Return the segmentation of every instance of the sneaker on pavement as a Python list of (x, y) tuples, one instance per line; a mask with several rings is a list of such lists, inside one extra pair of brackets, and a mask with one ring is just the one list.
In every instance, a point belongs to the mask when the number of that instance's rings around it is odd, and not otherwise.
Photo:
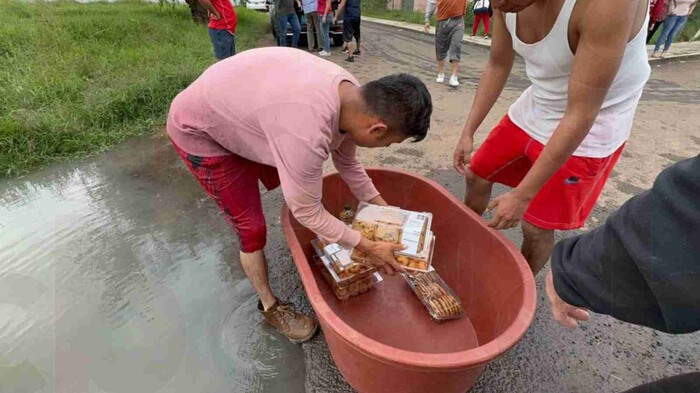
[(660, 56), (659, 55), (657, 51), (653, 51), (650, 57), (652, 58), (656, 58)]
[(665, 58), (667, 54), (667, 53), (668, 52), (664, 51), (658, 56), (661, 58)]
[(437, 75), (436, 82), (439, 83), (444, 83), (445, 76), (444, 73), (440, 73)]
[(331, 56), (331, 52), (324, 51), (320, 51), (318, 54), (323, 57), (327, 57)]
[(449, 82), (450, 86), (456, 87), (460, 84), (457, 76), (453, 75), (451, 77)]
[(282, 303), (278, 301), (267, 311), (263, 310), (262, 302), (258, 301), (258, 309), (263, 316), (265, 321), (279, 332), (288, 338), (292, 343), (302, 343), (308, 341), (314, 336), (318, 329), (318, 323), (313, 319), (295, 311), (290, 304)]
[(346, 54), (350, 53), (349, 52), (349, 50), (346, 46), (346, 48), (343, 48), (341, 52), (341, 53)]
[(357, 50), (353, 51), (353, 56), (361, 55), (361, 51), (359, 49), (355, 49)]
[(344, 60), (347, 62), (354, 62), (355, 60), (354, 61), (354, 56), (349, 56)]

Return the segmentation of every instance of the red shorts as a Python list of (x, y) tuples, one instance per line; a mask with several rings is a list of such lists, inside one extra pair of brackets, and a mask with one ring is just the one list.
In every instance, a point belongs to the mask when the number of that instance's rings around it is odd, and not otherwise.
[[(565, 163), (545, 184), (531, 202), (523, 219), (535, 226), (546, 229), (570, 230), (582, 227), (593, 208), (608, 178), (624, 147), (624, 144), (609, 156), (604, 158), (595, 158), (572, 156)], [(471, 171), (478, 176), (489, 181), (516, 187), (528, 172), (543, 150), (544, 145), (529, 136), (506, 115), (492, 131), (488, 137), (475, 153), (470, 164)]]
[(262, 181), (263, 185), (269, 190), (276, 188), (280, 183), (276, 168), (251, 161), (234, 154), (214, 157), (201, 157), (188, 154), (173, 142), (174, 147), (190, 171), (197, 179), (209, 195), (215, 200), (227, 221), (234, 229), (239, 237), (241, 251), (248, 253), (263, 249), (266, 243), (266, 226), (258, 181)]

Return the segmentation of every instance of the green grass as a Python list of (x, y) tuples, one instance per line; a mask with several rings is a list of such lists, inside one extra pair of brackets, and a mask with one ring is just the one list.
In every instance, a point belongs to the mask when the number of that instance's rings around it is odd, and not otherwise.
[[(193, 24), (187, 6), (164, 6), (134, 2), (81, 4), (64, 2), (30, 4), (0, 0), (0, 133), (0, 177), (13, 176), (52, 161), (74, 159), (102, 151), (131, 136), (159, 130), (163, 124), (171, 100), (214, 61), (207, 27)], [(269, 30), (268, 16), (238, 7), (237, 50), (252, 48)]]

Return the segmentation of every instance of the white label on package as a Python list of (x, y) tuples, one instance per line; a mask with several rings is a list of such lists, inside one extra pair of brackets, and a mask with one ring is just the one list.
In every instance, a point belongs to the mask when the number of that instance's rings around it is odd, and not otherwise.
[(333, 255), (334, 260), (339, 264), (342, 269), (348, 267), (353, 264), (353, 262), (350, 256), (351, 254), (351, 250), (344, 249), (340, 249), (342, 250)]
[(324, 248), (324, 252), (328, 255), (333, 255), (336, 253), (341, 251), (342, 249), (342, 247), (337, 243), (331, 243)]
[(426, 215), (422, 213), (411, 212), (404, 226), (403, 233), (402, 244), (408, 247), (402, 252), (409, 254), (416, 255), (423, 251), (418, 249), (420, 243), (421, 235), (428, 219)]

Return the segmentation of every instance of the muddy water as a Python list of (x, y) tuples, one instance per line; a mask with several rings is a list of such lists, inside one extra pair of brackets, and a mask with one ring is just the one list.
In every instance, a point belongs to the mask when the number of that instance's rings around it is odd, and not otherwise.
[(108, 154), (76, 165), (59, 165), (30, 176), (0, 183), (0, 392), (299, 392), (304, 391), (304, 357), (301, 349), (261, 326), (252, 289), (237, 262), (237, 246), (223, 220), (195, 183), (184, 175), (165, 138), (137, 138)]

